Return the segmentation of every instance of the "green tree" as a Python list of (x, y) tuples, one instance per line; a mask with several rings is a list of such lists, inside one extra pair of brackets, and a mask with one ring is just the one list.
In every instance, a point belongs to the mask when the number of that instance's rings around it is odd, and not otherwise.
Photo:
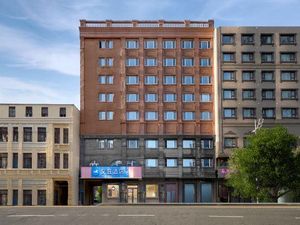
[(249, 135), (247, 138), (249, 144), (245, 148), (235, 149), (229, 161), (230, 172), (227, 178), (228, 178), (228, 185), (234, 188), (234, 194), (239, 195), (245, 198), (257, 198), (261, 201), (268, 201), (277, 202), (277, 199), (288, 192), (299, 189), (300, 183), (300, 159), (299, 148), (297, 151), (297, 137), (288, 133), (287, 129), (282, 127), (276, 127), (274, 128), (262, 128), (257, 131), (256, 134)]

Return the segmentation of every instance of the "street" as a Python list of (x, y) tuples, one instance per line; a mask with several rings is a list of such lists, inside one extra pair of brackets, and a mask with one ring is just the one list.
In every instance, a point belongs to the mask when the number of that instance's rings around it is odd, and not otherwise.
[(191, 225), (195, 224), (200, 225), (264, 225), (293, 225), (300, 224), (300, 206), (210, 206), (188, 205), (190, 206), (179, 205), (175, 206), (157, 205), (143, 205), (127, 206), (122, 205), (120, 206), (97, 206), (75, 207), (0, 207), (0, 225), (70, 225), (148, 225), (158, 224), (163, 225)]

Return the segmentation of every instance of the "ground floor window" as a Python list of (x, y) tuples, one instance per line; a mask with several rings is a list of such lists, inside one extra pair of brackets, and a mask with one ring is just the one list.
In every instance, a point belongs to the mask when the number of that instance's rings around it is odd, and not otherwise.
[(107, 185), (107, 198), (119, 198), (119, 185), (117, 184), (109, 184), (111, 185)]
[(18, 190), (13, 190), (13, 204), (14, 206), (18, 205)]
[(212, 202), (212, 184), (210, 183), (203, 183), (199, 184), (201, 185), (201, 197), (200, 201), (203, 202)]
[(38, 190), (37, 196), (38, 204), (39, 205), (46, 205), (46, 190)]
[(3, 205), (1, 206), (6, 205), (7, 205), (8, 193), (8, 191), (6, 190), (0, 190), (0, 205)]
[(157, 198), (158, 196), (158, 185), (156, 184), (147, 184), (146, 187), (146, 198)]
[(23, 205), (32, 205), (32, 190), (23, 190)]
[(184, 184), (184, 202), (187, 203), (191, 203), (195, 202), (195, 185), (193, 184)]

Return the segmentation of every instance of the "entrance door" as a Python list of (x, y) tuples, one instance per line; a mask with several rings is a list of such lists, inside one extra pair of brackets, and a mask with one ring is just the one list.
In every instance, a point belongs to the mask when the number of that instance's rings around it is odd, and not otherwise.
[(184, 184), (184, 202), (187, 203), (194, 203), (195, 201), (195, 185), (193, 184)]
[(54, 205), (68, 205), (68, 182), (66, 181), (55, 181), (54, 184)]
[(210, 183), (201, 183), (201, 202), (212, 202), (212, 184)]
[(166, 189), (166, 197), (165, 201), (168, 203), (169, 203), (177, 202), (177, 189), (176, 184), (167, 184), (165, 185)]
[(138, 189), (137, 185), (128, 185), (127, 188), (127, 202), (131, 204), (136, 203), (137, 203), (138, 194), (136, 193), (138, 193)]

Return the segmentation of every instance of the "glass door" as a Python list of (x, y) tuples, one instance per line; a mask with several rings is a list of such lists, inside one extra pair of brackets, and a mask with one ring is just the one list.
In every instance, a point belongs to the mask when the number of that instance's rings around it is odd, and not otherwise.
[(176, 184), (167, 184), (165, 185), (166, 189), (166, 197), (165, 201), (168, 203), (178, 202), (177, 201), (177, 188)]
[(138, 193), (138, 189), (137, 185), (128, 185), (127, 188), (127, 202), (131, 204), (136, 203), (137, 203), (138, 194), (136, 193)]

